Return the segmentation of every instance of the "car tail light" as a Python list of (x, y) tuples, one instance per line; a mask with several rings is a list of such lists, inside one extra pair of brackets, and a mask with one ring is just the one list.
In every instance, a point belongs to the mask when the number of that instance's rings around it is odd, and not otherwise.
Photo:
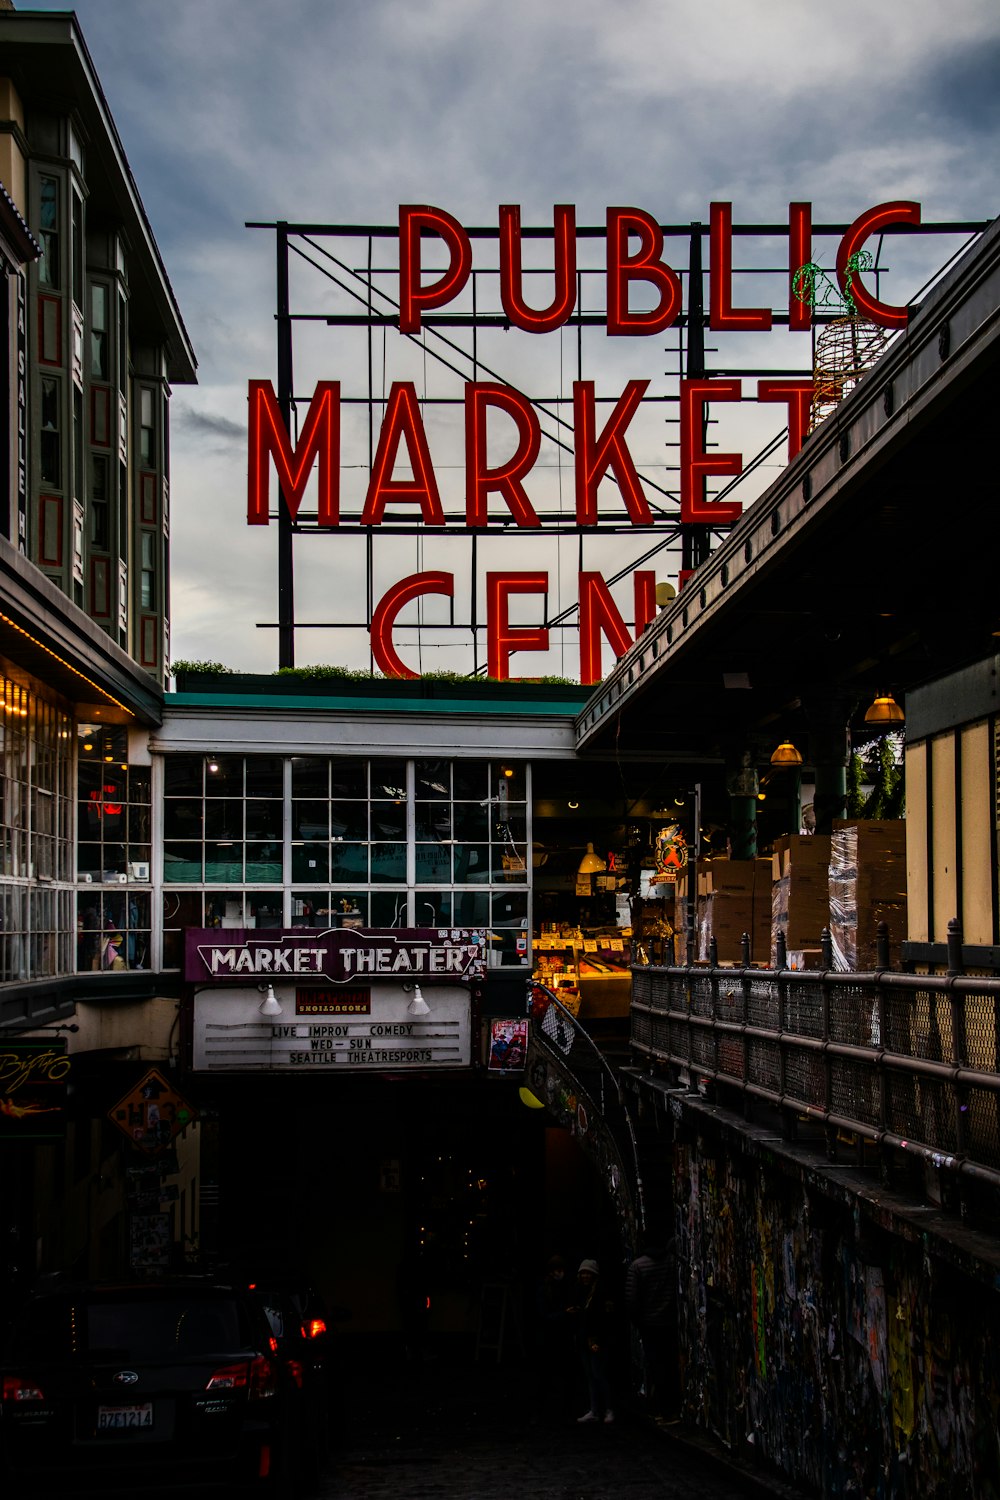
[(13, 1375), (3, 1375), (3, 1402), (41, 1401), (45, 1399), (43, 1392), (30, 1377), (25, 1377)]
[(325, 1334), (328, 1330), (325, 1321), (321, 1318), (315, 1318), (309, 1321), (307, 1337), (311, 1338), (315, 1338)]
[(206, 1389), (232, 1389), (245, 1387), (249, 1384), (250, 1365), (244, 1361), (221, 1367), (214, 1372), (206, 1385)]
[(254, 1399), (273, 1397), (276, 1393), (277, 1387), (276, 1370), (272, 1362), (261, 1355), (253, 1359), (250, 1368), (250, 1396)]
[(290, 1358), (287, 1362), (287, 1368), (291, 1377), (297, 1388), (301, 1390), (303, 1387), (303, 1367), (300, 1361)]
[(248, 1362), (241, 1362), (221, 1367), (215, 1371), (207, 1383), (206, 1389), (226, 1389), (249, 1388), (250, 1399), (259, 1399), (273, 1396), (277, 1389), (275, 1370), (270, 1360), (263, 1356), (257, 1356)]

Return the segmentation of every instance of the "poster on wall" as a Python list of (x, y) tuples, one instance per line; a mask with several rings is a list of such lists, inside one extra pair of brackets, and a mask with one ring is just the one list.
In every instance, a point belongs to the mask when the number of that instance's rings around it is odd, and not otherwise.
[(528, 1019), (498, 1019), (491, 1020), (490, 1033), (490, 1048), (488, 1062), (488, 1071), (510, 1073), (524, 1071), (528, 1037)]
[(167, 1213), (155, 1213), (133, 1214), (130, 1219), (130, 1263), (133, 1268), (165, 1268), (169, 1266), (170, 1246), (170, 1219)]

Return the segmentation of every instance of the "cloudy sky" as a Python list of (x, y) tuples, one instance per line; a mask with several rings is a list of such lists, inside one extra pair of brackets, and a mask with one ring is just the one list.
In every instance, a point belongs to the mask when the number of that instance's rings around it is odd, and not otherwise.
[[(916, 198), (927, 221), (980, 220), (996, 215), (1000, 110), (1000, 12), (994, 0), (847, 0), (824, 8), (783, 0), (272, 0), (78, 0), (76, 8), (199, 360), (199, 385), (175, 390), (172, 402), (173, 655), (265, 671), (277, 666), (277, 632), (256, 626), (276, 619), (276, 529), (245, 526), (246, 381), (275, 375), (273, 239), (244, 221), (393, 224), (402, 202), (438, 204), (466, 224), (496, 224), (499, 203), (521, 204), (525, 223), (550, 224), (553, 203), (575, 203), (580, 224), (601, 224), (608, 204), (641, 206), (664, 224), (706, 220), (711, 200), (732, 200), (736, 222), (783, 222), (790, 200), (811, 200), (815, 222), (849, 222), (871, 204)], [(355, 619), (364, 614), (363, 545), (352, 538), (303, 537), (296, 543), (297, 613), (301, 620)], [(490, 367), (548, 397), (565, 395), (576, 372), (575, 340), (521, 336), (489, 347)], [(356, 339), (323, 325), (296, 356), (296, 391), (309, 395), (314, 379), (338, 379), (360, 391), (365, 352)], [(618, 394), (627, 375), (663, 375), (662, 340), (590, 341), (585, 372), (605, 395)], [(446, 543), (381, 542), (376, 589), (420, 567), (467, 569), (457, 538)], [(375, 382), (412, 377), (423, 395), (448, 389), (421, 351), (401, 351), (392, 331), (377, 350)], [(299, 635), (296, 660), (369, 664), (365, 632), (314, 630)], [(955, 241), (933, 247), (927, 241), (900, 254), (894, 300), (907, 300)], [(540, 504), (572, 503), (572, 457), (547, 443), (538, 479)], [(448, 447), (452, 409), (430, 407), (427, 432), (443, 456), (439, 481), (463, 498), (460, 464)], [(642, 473), (675, 493), (661, 428), (637, 434)], [(552, 559), (551, 612), (571, 601), (576, 543)], [(809, 347), (785, 330), (768, 336), (771, 364), (800, 364)], [(494, 566), (538, 567), (531, 543), (499, 543)], [(524, 669), (575, 672), (574, 647), (549, 659), (523, 657)], [(329, 311), (328, 289), (301, 281), (292, 290), (307, 305)], [(461, 664), (430, 632), (423, 667)], [(585, 566), (611, 570), (620, 560), (610, 541), (589, 551)], [(364, 438), (359, 408), (346, 423), (345, 463)], [(720, 423), (719, 446), (754, 448), (734, 417), (735, 435)], [(665, 557), (654, 566), (663, 578), (677, 568)]]

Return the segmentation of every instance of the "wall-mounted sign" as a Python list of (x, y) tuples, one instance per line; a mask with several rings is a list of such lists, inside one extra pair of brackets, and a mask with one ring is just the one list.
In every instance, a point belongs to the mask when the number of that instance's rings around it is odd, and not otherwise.
[(0, 1142), (16, 1140), (52, 1140), (61, 1138), (65, 1134), (67, 1088), (71, 1067), (64, 1038), (50, 1040), (32, 1039), (0, 1042)]
[(428, 985), (423, 993), (429, 1012), (416, 1017), (409, 1012), (413, 991), (391, 982), (373, 989), (369, 1014), (316, 1018), (298, 1015), (294, 988), (274, 985), (283, 1015), (264, 1018), (260, 1013), (261, 995), (256, 985), (238, 989), (233, 987), (203, 989), (195, 993), (193, 1062), (196, 1071), (221, 1072), (273, 1071), (320, 1075), (400, 1072), (465, 1068), (471, 1065), (471, 998), (467, 988), (460, 985)]
[[(787, 428), (787, 458), (794, 459), (810, 427), (814, 391), (812, 350), (801, 340), (793, 357), (783, 345), (781, 376), (740, 363), (743, 378), (706, 371), (704, 334), (763, 334), (782, 324), (781, 338), (845, 314), (889, 331), (906, 327), (909, 308), (883, 299), (884, 261), (865, 247), (922, 225), (919, 203), (892, 200), (865, 210), (849, 225), (814, 224), (810, 202), (791, 202), (785, 225), (734, 225), (732, 203), (711, 203), (707, 224), (667, 225), (634, 206), (607, 208), (604, 226), (578, 227), (573, 205), (555, 205), (550, 228), (523, 228), (518, 205), (500, 205), (496, 228), (468, 229), (441, 207), (403, 205), (397, 223), (368, 230), (369, 245), (389, 243), (388, 262), (354, 272), (337, 256), (338, 288), (352, 299), (342, 314), (296, 306), (296, 317), (343, 328), (396, 329), (400, 339), (421, 341), (424, 381), (392, 377), (408, 368), (383, 354), (383, 379), (372, 381), (373, 344), (369, 342), (367, 395), (348, 388), (349, 369), (291, 391), (293, 316), (279, 306), (279, 390), (266, 378), (248, 381), (248, 525), (267, 525), (275, 513), (286, 528), (367, 534), (366, 612), (370, 641), (371, 661), (385, 676), (416, 677), (395, 649), (394, 634), (403, 610), (416, 603), (418, 621), (436, 618), (438, 628), (472, 631), (475, 671), (478, 630), (485, 628), (489, 676), (507, 679), (514, 653), (547, 652), (564, 610), (562, 564), (556, 563), (554, 619), (549, 610), (551, 568), (542, 565), (538, 539), (573, 534), (581, 544), (576, 575), (580, 681), (599, 681), (605, 642), (620, 658), (654, 617), (656, 574), (648, 566), (619, 569), (611, 580), (583, 565), (585, 536), (642, 535), (646, 560), (688, 528), (727, 528), (743, 513), (730, 483), (744, 472), (743, 452), (716, 450), (711, 430), (721, 404), (751, 402), (772, 408)], [(651, 350), (652, 371), (628, 378), (618, 344), (612, 388), (578, 375), (558, 392), (530, 399), (517, 383), (531, 357), (506, 381), (482, 353), (487, 328), (503, 330), (509, 352), (518, 335), (562, 334), (571, 325), (614, 339), (677, 338), (676, 375), (664, 386), (662, 348)], [(471, 538), (469, 622), (455, 620), (456, 573), (434, 567), (376, 587), (369, 541), (417, 532), (422, 552), (434, 536)], [(535, 539), (531, 569), (480, 569), (476, 546), (502, 532), (506, 545), (519, 534)], [(275, 224), (286, 267), (290, 240), (309, 235), (303, 257), (316, 271), (316, 238), (365, 235), (357, 226)], [(443, 338), (442, 362), (461, 383), (455, 395), (428, 390), (425, 363)], [(649, 413), (673, 427), (666, 454), (650, 460)], [(767, 242), (766, 253), (739, 264), (733, 246), (742, 234)], [(631, 577), (633, 596), (624, 612), (610, 587)], [(360, 436), (357, 403), (368, 409), (365, 448), (345, 451)], [(546, 485), (557, 453), (561, 473), (558, 505)], [(816, 301), (816, 278), (825, 279), (838, 309)], [(293, 614), (277, 621), (287, 652), (296, 627)], [(456, 340), (461, 328), (475, 329), (470, 359)], [(541, 266), (528, 260), (539, 239), (552, 243)], [(515, 624), (518, 608), (540, 614), (539, 625)], [(448, 406), (457, 408), (446, 438), (443, 432)], [(272, 471), (283, 497), (272, 507)], [(561, 464), (566, 466), (567, 506), (562, 503)], [(292, 600), (289, 559), (283, 597)], [(682, 254), (686, 280), (670, 262)]]
[(472, 929), (339, 929), (284, 932), (268, 929), (260, 933), (242, 929), (187, 929), (185, 940), (185, 978), (193, 982), (258, 979), (265, 981), (312, 978), (339, 985), (357, 985), (359, 980), (471, 980), (482, 977), (485, 970), (484, 934)]
[(119, 1127), (136, 1149), (151, 1153), (160, 1153), (170, 1150), (177, 1135), (197, 1118), (197, 1113), (156, 1068), (150, 1070), (108, 1113), (108, 1118)]

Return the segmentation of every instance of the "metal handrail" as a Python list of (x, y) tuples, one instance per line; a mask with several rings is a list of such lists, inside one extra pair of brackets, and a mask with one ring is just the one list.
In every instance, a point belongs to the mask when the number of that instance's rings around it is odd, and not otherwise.
[(632, 970), (632, 1048), (639, 1053), (794, 1112), (883, 1145), (915, 1153), (944, 1168), (1000, 1186), (1000, 978), (958, 974), (866, 973), (688, 965), (635, 965)]
[[(600, 1097), (594, 1101), (606, 1121), (611, 1124), (609, 1105), (605, 1092), (606, 1084), (610, 1084), (614, 1108), (625, 1126), (631, 1148), (633, 1176), (635, 1185), (636, 1207), (640, 1230), (646, 1229), (644, 1194), (638, 1147), (634, 1127), (619, 1078), (603, 1053), (589, 1033), (570, 1009), (565, 1006), (554, 991), (536, 981), (532, 988), (545, 996), (548, 1006), (556, 1009), (563, 1023), (572, 1029), (574, 1047), (578, 1039), (584, 1043), (597, 1066), (597, 1077), (600, 1088)], [(542, 1023), (536, 1022), (532, 1014), (531, 1025), (533, 1037), (583, 1090), (584, 1084), (576, 1068), (569, 1063), (569, 1053), (555, 1047), (547, 1036)]]

